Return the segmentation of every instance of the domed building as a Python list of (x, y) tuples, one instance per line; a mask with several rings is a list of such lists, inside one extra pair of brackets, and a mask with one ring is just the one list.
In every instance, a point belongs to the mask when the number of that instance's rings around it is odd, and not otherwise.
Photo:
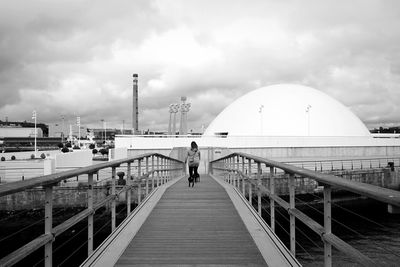
[(214, 119), (205, 132), (204, 136), (226, 135), (231, 136), (348, 136), (357, 136), (370, 137), (369, 131), (359, 118), (352, 113), (349, 109), (335, 99), (320, 91), (306, 86), (287, 84), (279, 84), (260, 88), (248, 93), (235, 101), (227, 107)]

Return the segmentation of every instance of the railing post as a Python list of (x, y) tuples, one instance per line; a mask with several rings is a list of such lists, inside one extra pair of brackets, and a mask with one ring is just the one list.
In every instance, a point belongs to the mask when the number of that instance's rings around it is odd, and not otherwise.
[[(325, 184), (324, 187), (324, 226), (325, 234), (330, 234), (331, 232), (331, 186)], [(331, 267), (332, 265), (332, 248), (331, 244), (325, 241), (324, 242), (324, 266), (327, 267)]]
[(92, 254), (93, 250), (93, 225), (94, 219), (93, 203), (93, 173), (89, 173), (88, 176), (88, 193), (87, 191), (88, 210), (89, 210), (93, 211), (88, 217), (88, 256), (90, 256)]
[(168, 165), (169, 169), (168, 173), (169, 171), (169, 180), (172, 180), (173, 179), (173, 175), (174, 175), (172, 170), (171, 170), (173, 166), (173, 164), (171, 160), (168, 160), (169, 164)]
[[(127, 191), (127, 199), (126, 197), (127, 205), (127, 214), (128, 216), (131, 212), (131, 189), (130, 189), (128, 190)], [(127, 165), (127, 176), (126, 185), (129, 187), (131, 184), (131, 162), (128, 162)]]
[[(295, 178), (294, 174), (290, 174), (285, 176), (288, 177), (289, 181), (289, 197), (290, 201), (289, 205), (291, 210), (295, 208)], [(290, 249), (291, 253), (295, 256), (296, 255), (295, 244), (296, 244), (295, 237), (295, 216), (292, 214), (290, 214)]]
[(141, 173), (141, 159), (139, 159), (138, 162), (138, 206), (141, 202), (141, 196), (142, 190), (141, 186), (142, 182)]
[(257, 199), (258, 209), (258, 213), (261, 217), (262, 210), (261, 195), (261, 162), (257, 162)]
[[(271, 219), (270, 223), (272, 231), (275, 232), (275, 202), (273, 198), (270, 198), (270, 207)], [(275, 182), (274, 171), (274, 167), (270, 167), (270, 192), (273, 197), (275, 194)]]
[(112, 173), (111, 190), (111, 194), (113, 197), (112, 201), (111, 202), (111, 225), (112, 231), (114, 231), (116, 227), (116, 188), (116, 167), (112, 167)]
[(149, 159), (150, 158), (146, 157), (146, 164), (145, 162), (146, 166), (145, 165), (146, 173), (146, 196), (148, 195), (149, 191), (149, 174), (148, 176), (149, 170)]
[(157, 169), (157, 188), (160, 184), (160, 159), (157, 155), (157, 163), (156, 161)]
[[(53, 202), (52, 204), (53, 191), (53, 187), (54, 186), (50, 185), (45, 187), (45, 234), (49, 234), (52, 235), (52, 222), (53, 224), (52, 210)], [(51, 267), (52, 265), (52, 248), (53, 240), (45, 244), (45, 267)]]
[(245, 159), (243, 155), (242, 158), (242, 192), (245, 197), (245, 174), (244, 176), (245, 170)]
[(250, 157), (248, 160), (248, 177), (249, 181), (248, 179), (249, 185), (249, 203), (252, 204), (251, 195), (252, 188), (251, 179), (251, 163), (252, 159)]
[(162, 165), (163, 173), (163, 184), (167, 183), (166, 182), (167, 177), (166, 168), (166, 160), (164, 157)]
[(161, 178), (160, 176), (161, 180), (161, 185), (165, 184), (164, 183), (164, 167), (163, 169), (164, 160), (162, 157), (160, 160), (160, 170), (161, 176), (160, 174)]
[(249, 189), (248, 193), (249, 197), (249, 202), (252, 207), (252, 184), (249, 180)]
[(240, 175), (239, 177), (240, 165), (240, 158), (238, 154), (236, 157), (236, 170), (237, 170), (236, 172), (235, 187), (239, 187), (239, 179)]
[(152, 170), (152, 189), (153, 191), (155, 186), (153, 185), (155, 184), (154, 173), (155, 168), (154, 167), (154, 155), (152, 155), (151, 158), (152, 159), (151, 162), (152, 168), (151, 166)]

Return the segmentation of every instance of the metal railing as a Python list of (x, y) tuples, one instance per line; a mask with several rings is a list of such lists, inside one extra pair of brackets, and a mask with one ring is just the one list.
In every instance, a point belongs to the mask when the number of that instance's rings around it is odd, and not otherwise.
[(363, 158), (341, 159), (335, 159), (313, 160), (305, 160), (285, 161), (281, 163), (287, 163), (299, 167), (316, 171), (321, 171), (348, 170), (353, 170), (360, 169), (358, 170), (377, 168), (382, 168), (387, 167), (390, 162), (392, 162), (394, 166), (400, 166), (400, 157), (376, 157), (372, 158)]
[[(294, 256), (296, 253), (296, 248), (295, 219), (299, 220), (320, 236), (324, 244), (324, 262), (325, 266), (332, 266), (332, 246), (349, 256), (354, 260), (365, 266), (378, 266), (375, 262), (354, 248), (332, 233), (331, 220), (331, 193), (332, 187), (336, 187), (396, 206), (400, 208), (400, 192), (371, 185), (347, 180), (328, 174), (320, 173), (291, 165), (243, 153), (233, 153), (214, 161), (210, 162), (210, 170), (211, 174), (222, 173), (226, 181), (233, 185), (240, 192), (244, 195), (248, 192), (248, 200), (252, 207), (252, 192), (256, 190), (257, 198), (257, 211), (261, 216), (262, 206), (262, 194), (267, 195), (270, 200), (270, 228), (275, 232), (275, 205), (277, 204), (284, 208), (289, 213), (290, 227), (290, 251)], [(323, 226), (296, 208), (295, 204), (295, 191), (296, 187), (295, 176), (300, 176), (315, 180), (324, 187), (323, 191), (324, 197), (324, 224)], [(288, 179), (289, 195), (289, 203), (275, 194), (276, 168), (285, 173), (285, 175)], [(269, 188), (263, 185), (261, 180), (263, 164), (269, 171)], [(254, 163), (257, 167), (254, 169)]]
[[(52, 254), (53, 250), (52, 245), (56, 237), (79, 222), (87, 218), (88, 222), (88, 255), (93, 254), (93, 237), (94, 215), (95, 211), (111, 202), (111, 227), (113, 232), (116, 228), (116, 200), (121, 193), (126, 192), (127, 217), (131, 212), (132, 192), (136, 187), (138, 191), (138, 205), (142, 200), (142, 193), (144, 190), (144, 197), (148, 196), (150, 188), (154, 189), (174, 178), (184, 173), (184, 163), (178, 160), (156, 153), (149, 153), (138, 156), (99, 164), (67, 171), (38, 177), (27, 180), (9, 183), (0, 185), (0, 197), (23, 191), (23, 190), (38, 187), (43, 187), (45, 191), (45, 201), (44, 205), (45, 215), (45, 228), (43, 234), (0, 260), (0, 266), (10, 266), (18, 262), (44, 245), (45, 251), (44, 260), (45, 266), (52, 266)], [(87, 176), (87, 208), (57, 226), (53, 227), (53, 189), (59, 182), (80, 175)], [(97, 203), (93, 203), (93, 176), (100, 171), (111, 167), (111, 194)], [(126, 168), (127, 174), (126, 185), (116, 187), (116, 179), (117, 169)], [(136, 163), (137, 169), (136, 180), (131, 180), (131, 177), (136, 176), (132, 172), (132, 165)]]

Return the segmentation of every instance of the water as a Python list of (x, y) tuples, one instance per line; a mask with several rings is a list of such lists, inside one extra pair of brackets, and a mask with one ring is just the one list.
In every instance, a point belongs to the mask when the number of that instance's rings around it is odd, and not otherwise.
[[(42, 234), (44, 231), (44, 210), (26, 210), (24, 211), (17, 211), (12, 214), (5, 212), (0, 212), (0, 258), (1, 258)], [(70, 228), (62, 234), (56, 238), (53, 244), (53, 266), (78, 266), (87, 258), (87, 220), (83, 220)], [(111, 233), (111, 226), (110, 224), (111, 214), (102, 208), (97, 210), (94, 216), (94, 249)], [(43, 258), (44, 254), (44, 248), (42, 247), (16, 264), (15, 266), (44, 266)], [(77, 208), (66, 208), (64, 209), (54, 209), (54, 214), (53, 225), (57, 225), (62, 222), (81, 211), (83, 209)], [(126, 216), (126, 210), (124, 205), (117, 207), (117, 226)], [(1, 240), (13, 233), (19, 233), (5, 240)], [(28, 229), (23, 230), (27, 225), (34, 225)]]
[[(400, 258), (400, 214), (395, 215), (387, 213), (387, 205), (371, 200), (366, 200), (345, 204), (335, 204), (332, 208), (332, 216), (335, 221), (332, 222), (332, 232), (340, 238), (372, 259), (380, 266), (399, 266)], [(300, 245), (296, 245), (296, 256), (303, 266), (323, 266), (324, 262), (324, 254), (323, 243), (320, 237), (296, 219), (296, 240)], [(361, 266), (341, 252), (333, 248), (333, 266)], [(319, 212), (323, 212), (323, 207), (314, 206), (319, 211), (315, 211), (312, 207), (303, 207), (302, 211), (323, 225), (323, 215)], [(287, 216), (282, 216), (282, 214), (287, 212), (282, 210), (278, 212), (279, 218), (277, 223), (284, 224), (287, 232), (288, 228)], [(288, 234), (277, 225), (277, 235), (288, 245)], [(349, 209), (353, 212), (369, 219), (367, 220), (346, 211), (343, 208)], [(344, 208), (337, 207), (336, 205), (339, 205)]]

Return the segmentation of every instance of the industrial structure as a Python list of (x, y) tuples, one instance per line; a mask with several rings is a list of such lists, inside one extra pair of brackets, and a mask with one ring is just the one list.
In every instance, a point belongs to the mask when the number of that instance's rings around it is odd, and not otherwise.
[(180, 125), (180, 129), (179, 134), (181, 135), (185, 135), (188, 133), (187, 120), (187, 113), (189, 112), (191, 105), (191, 103), (186, 103), (187, 98), (185, 97), (187, 96), (182, 96), (181, 99), (180, 110), (181, 114)]
[(179, 104), (174, 103), (169, 105), (169, 111), (170, 115), (169, 120), (168, 135), (175, 135), (176, 133), (176, 114), (178, 113), (179, 109)]

